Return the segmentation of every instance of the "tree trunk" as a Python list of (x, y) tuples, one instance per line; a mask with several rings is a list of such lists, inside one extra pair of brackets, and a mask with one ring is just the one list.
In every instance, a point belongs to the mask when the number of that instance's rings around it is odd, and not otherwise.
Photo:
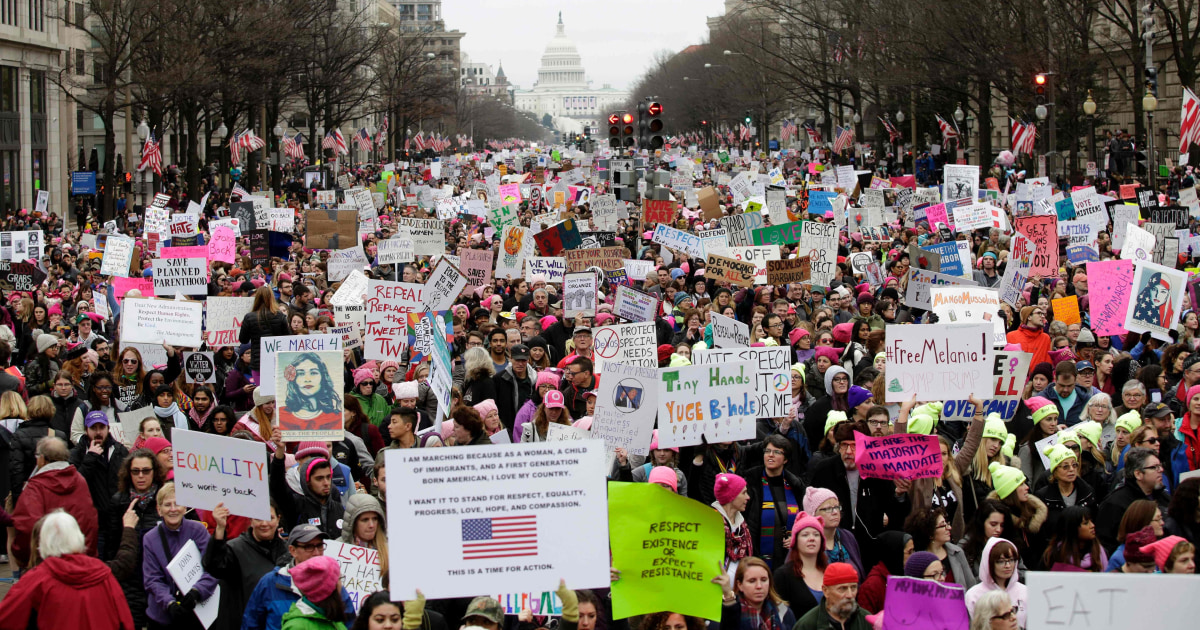
[(991, 133), (992, 129), (991, 104), (991, 82), (985, 78), (981, 78), (977, 83), (978, 92), (977, 96), (978, 108), (977, 118), (978, 122), (978, 139), (977, 144), (978, 160), (981, 170), (985, 174), (992, 161)]

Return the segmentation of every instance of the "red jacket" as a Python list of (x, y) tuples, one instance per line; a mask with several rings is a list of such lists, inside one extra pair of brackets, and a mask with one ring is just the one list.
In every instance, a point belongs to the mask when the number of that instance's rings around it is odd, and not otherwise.
[(868, 574), (858, 590), (857, 601), (862, 608), (873, 614), (883, 610), (885, 601), (887, 582), (889, 572), (884, 562), (879, 562)]
[(14, 525), (17, 532), (12, 542), (12, 554), (21, 565), (27, 565), (30, 555), (30, 534), (37, 521), (46, 514), (55, 509), (61, 508), (74, 517), (85, 536), (88, 556), (98, 557), (97, 539), (98, 535), (98, 516), (87, 483), (74, 467), (64, 462), (57, 462), (32, 475), (20, 496), (13, 515)]
[(1043, 362), (1052, 363), (1049, 354), (1052, 343), (1051, 337), (1040, 329), (1035, 331), (1026, 327), (1021, 327), (1016, 330), (1007, 334), (1007, 342), (1020, 345), (1023, 351), (1032, 353), (1031, 368)]
[(99, 559), (80, 554), (70, 554), (50, 558), (21, 577), (8, 592), (0, 609), (0, 628), (27, 628), (32, 615), (36, 614), (38, 628), (87, 628), (91, 630), (134, 630), (134, 623), (124, 593), (110, 569)]

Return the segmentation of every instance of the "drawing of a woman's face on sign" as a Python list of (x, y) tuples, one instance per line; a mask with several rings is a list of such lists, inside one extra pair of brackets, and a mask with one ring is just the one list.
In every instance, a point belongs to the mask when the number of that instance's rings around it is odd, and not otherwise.
[(342, 436), (343, 386), (342, 356), (340, 352), (281, 352), (277, 355), (276, 385), (279, 426), (284, 432), (284, 441), (335, 440)]
[(1132, 302), (1127, 310), (1126, 329), (1135, 332), (1149, 332), (1157, 338), (1169, 340), (1169, 331), (1177, 325), (1188, 274), (1149, 262), (1135, 261), (1134, 289), (1131, 298)]

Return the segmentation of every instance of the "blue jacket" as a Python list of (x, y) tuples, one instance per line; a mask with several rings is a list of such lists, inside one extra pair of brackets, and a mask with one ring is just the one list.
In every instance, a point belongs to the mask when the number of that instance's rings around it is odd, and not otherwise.
[[(289, 567), (280, 567), (264, 575), (259, 581), (250, 597), (243, 614), (241, 630), (281, 630), (283, 616), (301, 596), (293, 589), (292, 580), (288, 573)], [(347, 626), (352, 626), (356, 610), (349, 594), (344, 588), (339, 586), (347, 613)]]
[(1081, 414), (1092, 394), (1090, 391), (1080, 386), (1075, 386), (1075, 401), (1070, 409), (1064, 409), (1063, 404), (1055, 387), (1052, 383), (1045, 391), (1035, 394), (1053, 402), (1059, 410), (1059, 422), (1069, 427), (1079, 423)]
[[(1183, 441), (1182, 434), (1177, 430), (1174, 435), (1176, 444), (1171, 450), (1166, 462), (1162, 462), (1164, 466), (1163, 481), (1164, 489), (1169, 495), (1179, 484), (1180, 474), (1191, 471), (1189, 465), (1186, 454), (1186, 446)], [(1114, 479), (1123, 479), (1124, 459), (1132, 445), (1127, 445), (1122, 451), (1118, 459), (1117, 468), (1114, 474)], [(1181, 418), (1176, 420), (1176, 427), (1184, 420)]]

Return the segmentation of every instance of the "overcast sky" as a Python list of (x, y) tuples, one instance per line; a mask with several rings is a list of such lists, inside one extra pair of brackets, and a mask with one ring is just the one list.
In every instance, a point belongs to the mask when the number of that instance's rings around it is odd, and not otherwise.
[(558, 11), (562, 11), (567, 36), (576, 43), (588, 78), (597, 89), (607, 82), (616, 88), (628, 88), (643, 74), (659, 51), (667, 50), (674, 52), (707, 39), (707, 17), (724, 14), (723, 0), (446, 0), (442, 4), (447, 29), (466, 32), (460, 46), (474, 62), (490, 63), (496, 69), (501, 61), (510, 82), (527, 89), (533, 85), (545, 46), (555, 33)]

